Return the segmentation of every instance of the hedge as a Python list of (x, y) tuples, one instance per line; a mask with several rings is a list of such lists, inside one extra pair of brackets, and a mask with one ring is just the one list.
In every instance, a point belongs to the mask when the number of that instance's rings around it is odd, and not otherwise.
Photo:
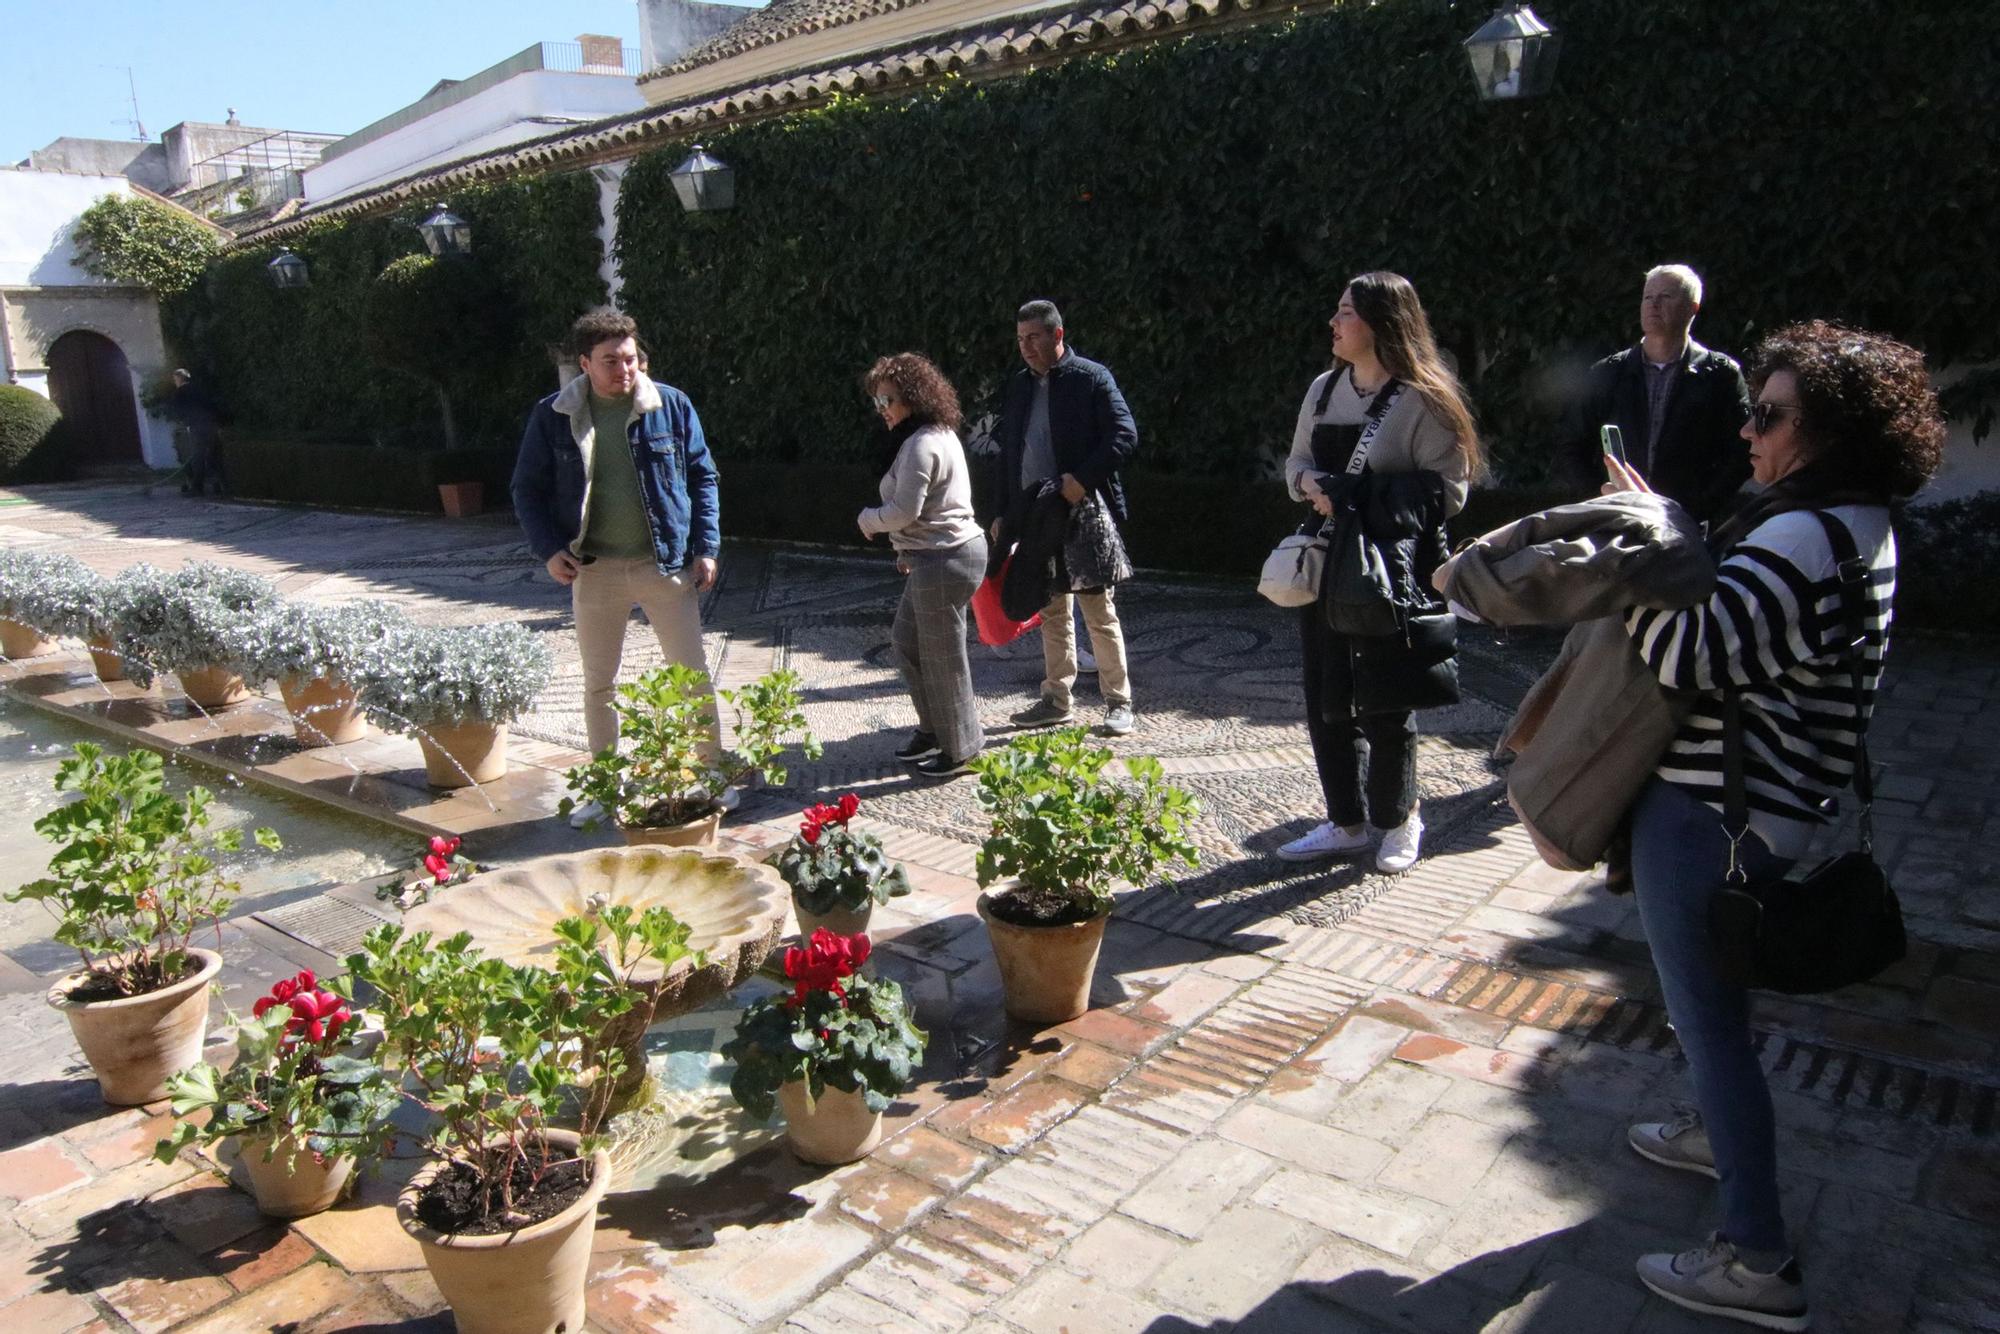
[(1146, 467), (1194, 476), (1253, 477), (1284, 444), (1306, 383), (1328, 363), (1326, 320), (1347, 276), (1380, 266), (1409, 274), (1462, 368), (1504, 476), (1519, 483), (1545, 476), (1553, 395), (1586, 360), (1635, 339), (1642, 271), (1657, 261), (1689, 261), (1709, 280), (1697, 337), (1740, 354), (1762, 329), (1805, 316), (1838, 317), (1920, 342), (1938, 365), (2000, 356), (2000, 173), (1991, 169), (1991, 112), (2000, 66), (1989, 4), (1959, 1), (1809, 5), (1777, 0), (1554, 0), (1541, 7), (1565, 40), (1553, 94), (1516, 105), (1475, 100), (1459, 42), (1489, 11), (1488, 1), (1397, 0), (1216, 36), (1161, 42), (981, 82), (955, 80), (907, 97), (835, 98), (812, 109), (700, 136), (737, 174), (734, 212), (683, 215), (667, 180), (685, 142), (638, 157), (623, 180), (618, 238), (626, 304), (655, 343), (654, 365), (693, 396), (714, 439), (739, 456), (821, 464), (867, 457), (869, 415), (854, 378), (876, 355), (912, 347), (936, 358), (971, 407), (988, 404), (1015, 362), (1012, 311), (1031, 295), (1057, 299), (1079, 350), (1110, 363), (1134, 406)]
[(377, 278), (394, 260), (424, 251), (416, 225), (438, 204), (434, 199), (379, 217), (317, 224), (287, 244), (310, 265), (309, 287), (277, 290), (265, 272), (274, 246), (232, 248), (210, 265), (201, 283), (163, 305), (163, 324), (180, 362), (192, 366), (236, 426), (249, 435), (290, 436), (310, 432), (398, 447), (436, 448), (445, 435), (434, 381), (447, 381), (460, 443), (466, 447), (513, 448), (528, 406), (555, 387), (551, 350), (578, 314), (607, 300), (602, 276), (597, 185), (587, 173), (519, 179), (455, 192), (448, 203), (473, 226), (473, 249), (462, 275), (492, 295), (481, 355), (424, 357), (412, 351), (386, 366), (369, 331)]
[(0, 483), (47, 481), (64, 475), (67, 462), (62, 414), (50, 400), (22, 386), (0, 384)]
[(505, 510), (514, 457), (514, 449), (420, 449), (378, 446), (363, 442), (318, 441), (240, 435), (232, 430), (223, 441), (225, 466), (232, 494), (245, 498), (334, 507), (436, 513), (442, 509), (437, 487), (440, 483), (476, 481), (484, 483), (486, 507)]

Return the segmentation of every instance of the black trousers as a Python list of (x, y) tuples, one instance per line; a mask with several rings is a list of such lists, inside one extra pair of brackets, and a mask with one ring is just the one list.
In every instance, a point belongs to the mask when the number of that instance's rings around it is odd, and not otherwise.
[(1308, 733), (1330, 821), (1347, 828), (1367, 822), (1386, 830), (1407, 820), (1416, 800), (1415, 756), (1417, 731), (1411, 712), (1354, 714), (1352, 664), (1345, 637), (1327, 628), (1322, 608), (1316, 602), (1299, 609)]

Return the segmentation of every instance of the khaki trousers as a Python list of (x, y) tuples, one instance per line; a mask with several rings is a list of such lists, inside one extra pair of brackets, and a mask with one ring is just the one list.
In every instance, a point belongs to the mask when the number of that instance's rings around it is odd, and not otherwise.
[(1078, 669), (1071, 597), (1080, 602), (1093, 653), (1098, 661), (1100, 690), (1107, 707), (1132, 704), (1124, 639), (1114, 602), (1114, 590), (1108, 588), (1096, 593), (1056, 593), (1041, 611), (1045, 675), (1041, 695), (1066, 709), (1073, 705), (1072, 693)]
[(617, 720), (612, 705), (631, 608), (642, 608), (668, 661), (706, 670), (696, 585), (690, 569), (663, 575), (651, 559), (602, 557), (582, 566), (571, 590), (584, 688), (583, 712), (589, 747), (593, 755), (612, 745), (617, 740)]

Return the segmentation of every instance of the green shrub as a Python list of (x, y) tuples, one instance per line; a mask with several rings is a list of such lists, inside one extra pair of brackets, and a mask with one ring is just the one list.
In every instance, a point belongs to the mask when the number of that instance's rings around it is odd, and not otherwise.
[(51, 480), (62, 472), (64, 449), (61, 413), (49, 399), (21, 386), (0, 384), (0, 482)]
[(1894, 626), (1991, 634), (2000, 623), (2000, 582), (1993, 574), (2000, 566), (2000, 492), (1989, 491), (1969, 498), (1901, 509), (1896, 518), (1898, 562), (1894, 609)]
[(83, 211), (74, 226), (81, 262), (88, 271), (119, 283), (142, 287), (161, 297), (169, 297), (192, 288), (219, 249), (218, 233), (176, 209), (143, 197), (109, 195)]

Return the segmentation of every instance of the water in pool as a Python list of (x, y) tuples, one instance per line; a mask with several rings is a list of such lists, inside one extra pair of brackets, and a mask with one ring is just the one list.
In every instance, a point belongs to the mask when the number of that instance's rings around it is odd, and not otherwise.
[[(422, 849), (416, 836), (306, 800), (244, 784), (219, 770), (167, 759), (169, 789), (181, 791), (198, 783), (214, 793), (212, 829), (272, 827), (285, 843), (276, 854), (255, 847), (246, 836), (244, 851), (223, 858), (225, 873), (241, 882), (242, 894), (230, 911), (232, 917), (288, 901), (313, 888), (381, 876), (413, 866)], [(0, 889), (10, 890), (42, 876), (54, 846), (35, 832), (32, 824), (61, 799), (53, 786), (56, 770), (78, 741), (92, 741), (115, 753), (126, 744), (0, 695)], [(39, 904), (0, 902), (0, 950), (23, 966), (43, 974), (74, 965), (75, 953), (47, 939), (53, 921)]]

